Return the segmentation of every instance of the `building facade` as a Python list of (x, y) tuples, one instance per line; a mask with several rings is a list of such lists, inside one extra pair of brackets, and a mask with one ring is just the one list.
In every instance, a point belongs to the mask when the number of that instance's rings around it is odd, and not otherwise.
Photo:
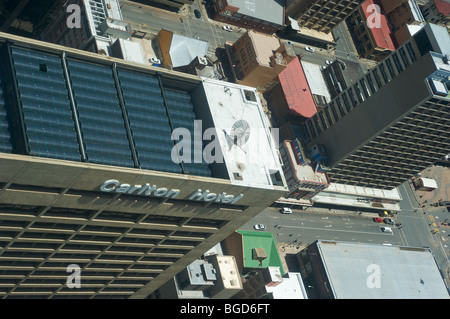
[(212, 7), (213, 15), (215, 20), (230, 24), (239, 27), (250, 29), (269, 34), (273, 34), (284, 26), (285, 22), (284, 0), (230, 0), (213, 0)]
[(194, 3), (194, 0), (148, 0), (143, 2), (143, 3), (152, 5), (161, 6), (172, 10), (176, 9), (180, 9), (184, 6), (188, 6)]
[(0, 32), (5, 32), (26, 37), (37, 38), (44, 28), (54, 19), (58, 12), (64, 4), (66, 0), (45, 0), (37, 2), (26, 0), (17, 0), (15, 1), (2, 1), (0, 4)]
[(291, 48), (280, 41), (277, 37), (254, 31), (255, 30), (249, 30), (234, 43), (227, 46), (227, 53), (229, 57), (236, 83), (254, 87), (264, 92), (271, 88), (279, 82), (276, 79), (281, 72), (286, 69), (289, 63), (296, 58), (295, 54)]
[(307, 288), (309, 299), (425, 299), (429, 298), (440, 299), (449, 299), (449, 294), (445, 282), (437, 265), (432, 251), (428, 248), (364, 243), (318, 240), (297, 254), (297, 258), (303, 280)]
[(376, 0), (367, 0), (347, 19), (347, 23), (358, 53), (359, 57), (376, 61), (381, 61), (394, 51), (398, 45), (394, 35), (391, 29), (387, 14), (382, 10), (379, 15), (379, 27), (372, 27), (368, 22), (374, 11), (370, 9), (372, 5), (377, 5), (381, 7), (381, 2)]
[[(407, 42), (413, 34), (423, 27), (425, 20), (416, 1), (412, 0), (382, 1), (384, 0), (366, 0), (347, 20), (349, 29), (355, 43), (356, 48), (360, 57), (377, 61), (381, 61), (397, 48)], [(380, 12), (378, 16), (378, 20), (373, 18), (374, 11), (373, 6), (378, 6)], [(373, 26), (372, 23), (379, 23), (379, 26)]]
[(309, 118), (317, 112), (317, 107), (303, 68), (299, 58), (294, 58), (278, 76), (278, 82), (270, 91), (266, 92), (265, 97), (271, 111), (273, 121), (275, 122), (277, 127), (281, 127), (288, 122), (293, 122), (300, 123)]
[(443, 0), (429, 0), (422, 8), (422, 12), (427, 22), (443, 25), (446, 26), (450, 23), (450, 2)]
[(300, 27), (311, 29), (326, 33), (330, 33), (335, 27), (343, 21), (359, 7), (364, 0), (346, 0), (342, 1), (326, 0), (317, 1), (315, 0), (289, 0), (286, 5), (286, 15), (298, 21)]
[[(227, 117), (216, 100), (226, 103), (226, 97), (242, 113), (242, 108), (248, 109), (252, 127), (262, 133), (269, 132), (259, 99), (248, 101), (245, 96), (257, 93), (254, 89), (231, 84), (226, 91), (221, 81), (208, 80), (159, 68), (142, 66), (122, 60), (0, 33), (1, 56), (0, 77), (0, 291), (1, 297), (28, 298), (32, 296), (43, 298), (145, 298), (163, 284), (286, 192), (284, 179), (274, 146), (268, 135), (260, 134), (266, 142), (260, 148), (267, 156), (265, 164), (233, 160), (255, 143), (258, 134), (251, 134), (241, 141), (238, 124), (234, 130), (228, 123), (237, 120), (234, 112)], [(207, 162), (197, 154), (202, 154), (202, 133), (212, 126), (219, 132), (227, 131), (229, 137), (217, 134), (216, 152), (223, 153), (223, 161)], [(173, 135), (176, 128), (182, 128), (186, 138), (199, 136), (192, 151), (193, 161), (186, 160), (187, 146), (180, 152), (180, 135)], [(73, 269), (81, 271), (80, 280), (67, 283)], [(202, 120), (204, 124), (203, 132), (197, 123)], [(230, 146), (230, 138), (240, 144)], [(258, 186), (251, 186), (254, 180)]]
[(280, 151), (284, 165), (284, 172), (289, 191), (283, 198), (290, 199), (305, 200), (309, 201), (315, 196), (330, 186), (330, 179), (329, 179), (326, 171), (320, 171), (320, 168), (315, 167), (317, 164), (312, 164), (302, 151), (302, 147), (299, 145), (300, 141), (297, 139), (293, 141), (286, 140), (281, 143)]
[[(110, 47), (117, 38), (127, 39), (131, 37), (131, 27), (128, 23), (123, 21), (119, 0), (70, 0), (65, 3), (53, 20), (43, 31), (39, 38), (44, 41), (106, 55), (112, 55)], [(79, 9), (79, 17), (76, 16), (77, 11), (72, 8), (75, 4)]]
[(401, 184), (448, 153), (450, 148), (449, 87), (448, 77), (450, 70), (448, 59), (450, 38), (446, 28), (429, 23), (406, 43), (335, 98), (322, 110), (305, 123), (309, 138), (308, 148), (318, 145), (324, 146), (328, 161), (331, 168), (330, 177), (332, 182), (385, 189), (391, 189)]

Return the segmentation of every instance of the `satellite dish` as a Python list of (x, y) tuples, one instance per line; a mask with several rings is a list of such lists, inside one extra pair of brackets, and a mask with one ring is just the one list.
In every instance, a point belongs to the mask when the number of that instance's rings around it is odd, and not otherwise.
[(234, 144), (238, 146), (242, 146), (248, 141), (250, 134), (250, 126), (248, 122), (244, 120), (239, 120), (233, 124), (230, 135)]

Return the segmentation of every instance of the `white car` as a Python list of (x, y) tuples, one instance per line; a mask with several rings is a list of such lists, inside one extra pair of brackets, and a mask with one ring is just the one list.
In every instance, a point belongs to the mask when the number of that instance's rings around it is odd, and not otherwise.
[(267, 227), (263, 224), (256, 224), (253, 226), (255, 230), (263, 230)]
[(230, 32), (233, 31), (232, 27), (228, 26), (223, 26), (222, 29)]
[(313, 48), (309, 47), (305, 47), (305, 50), (309, 52), (315, 52), (315, 50)]
[(290, 208), (284, 207), (280, 210), (281, 213), (286, 214), (292, 214), (292, 210)]
[(154, 64), (161, 64), (161, 61), (158, 59), (154, 57), (152, 57), (151, 59), (150, 57), (150, 62)]
[(384, 232), (392, 233), (392, 229), (389, 227), (381, 227), (381, 230)]
[(329, 60), (327, 60), (324, 62), (328, 65), (331, 65), (333, 62)]

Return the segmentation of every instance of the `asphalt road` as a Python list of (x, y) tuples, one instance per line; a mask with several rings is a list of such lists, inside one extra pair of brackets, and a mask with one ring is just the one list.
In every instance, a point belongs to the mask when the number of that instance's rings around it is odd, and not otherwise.
[[(376, 214), (364, 213), (360, 215), (354, 212), (343, 210), (336, 206), (336, 214), (333, 210), (321, 209), (312, 207), (305, 210), (293, 210), (293, 214), (280, 214), (279, 208), (269, 207), (240, 228), (244, 230), (254, 230), (253, 225), (258, 224), (263, 224), (267, 227), (264, 231), (273, 233), (276, 243), (297, 244), (309, 244), (317, 240), (328, 240), (397, 245), (411, 247), (429, 247), (433, 252), (437, 263), (448, 282), (449, 256), (449, 250), (439, 239), (443, 236), (447, 236), (446, 231), (441, 229), (441, 234), (432, 234), (432, 220), (440, 220), (444, 221), (444, 217), (450, 218), (447, 211), (441, 215), (429, 213), (425, 214), (415, 197), (413, 191), (408, 183), (405, 183), (398, 188), (403, 199), (400, 204), (401, 210), (394, 218), (396, 223), (401, 223), (401, 229), (394, 225), (387, 225), (374, 222), (373, 218)], [(386, 233), (381, 230), (381, 226), (388, 226), (392, 228), (392, 233)]]
[[(229, 32), (222, 29), (223, 24), (216, 22), (210, 22), (206, 16), (202, 6), (195, 2), (189, 14), (179, 14), (161, 9), (136, 3), (131, 1), (121, 0), (121, 7), (124, 20), (130, 23), (133, 29), (138, 29), (156, 34), (162, 29), (173, 31), (174, 33), (202, 40), (209, 41), (209, 51), (213, 53), (218, 46), (223, 47), (226, 41), (235, 41), (243, 34), (236, 31)], [(203, 13), (201, 18), (197, 19), (192, 12), (195, 8), (199, 9)]]
[[(200, 1), (196, 0), (192, 6), (189, 14), (176, 13), (131, 1), (121, 0), (121, 7), (124, 20), (130, 23), (133, 29), (146, 31), (154, 34), (158, 33), (160, 29), (170, 30), (178, 34), (193, 38), (209, 41), (209, 51), (214, 53), (217, 47), (223, 47), (226, 41), (234, 42), (244, 34), (247, 30), (233, 27), (233, 31), (229, 32), (222, 29), (225, 24), (209, 19), (204, 6), (200, 5)], [(325, 50), (316, 49), (316, 52), (312, 53), (305, 50), (306, 45), (294, 42), (294, 49), (295, 53), (302, 56), (304, 61), (320, 65), (324, 65), (326, 60), (334, 60), (333, 54)], [(199, 19), (193, 13), (195, 9), (200, 10), (203, 16)]]
[(266, 224), (266, 232), (273, 232), (276, 242), (281, 243), (297, 243), (308, 244), (320, 239), (325, 240), (347, 241), (399, 245), (404, 245), (404, 239), (402, 233), (394, 226), (389, 226), (393, 229), (392, 233), (383, 232), (380, 226), (387, 226), (383, 223), (377, 223), (372, 220), (377, 215), (358, 215), (354, 213), (350, 214), (339, 210), (337, 214), (332, 211), (309, 208), (305, 210), (293, 210), (293, 214), (281, 214), (277, 208), (269, 207), (242, 227), (243, 230), (253, 230), (253, 224)]

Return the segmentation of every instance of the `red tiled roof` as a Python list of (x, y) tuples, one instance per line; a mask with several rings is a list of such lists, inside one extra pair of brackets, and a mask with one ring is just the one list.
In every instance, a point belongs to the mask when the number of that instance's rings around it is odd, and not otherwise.
[(288, 105), (290, 110), (293, 114), (297, 114), (306, 118), (310, 118), (317, 113), (316, 106), (302, 66), (299, 59), (297, 58), (290, 62), (286, 68), (280, 73), (278, 77)]
[[(370, 29), (378, 47), (390, 50), (394, 52), (397, 46), (394, 35), (391, 31), (389, 25), (387, 16), (383, 12), (381, 9), (380, 20), (379, 18), (381, 28), (375, 27)], [(377, 5), (382, 9), (382, 3), (378, 0), (366, 0), (361, 6), (367, 20), (371, 21), (375, 21), (373, 17), (374, 11), (367, 8), (371, 5)]]
[(435, 0), (435, 5), (439, 12), (446, 16), (449, 16), (450, 12), (450, 1), (448, 0)]

